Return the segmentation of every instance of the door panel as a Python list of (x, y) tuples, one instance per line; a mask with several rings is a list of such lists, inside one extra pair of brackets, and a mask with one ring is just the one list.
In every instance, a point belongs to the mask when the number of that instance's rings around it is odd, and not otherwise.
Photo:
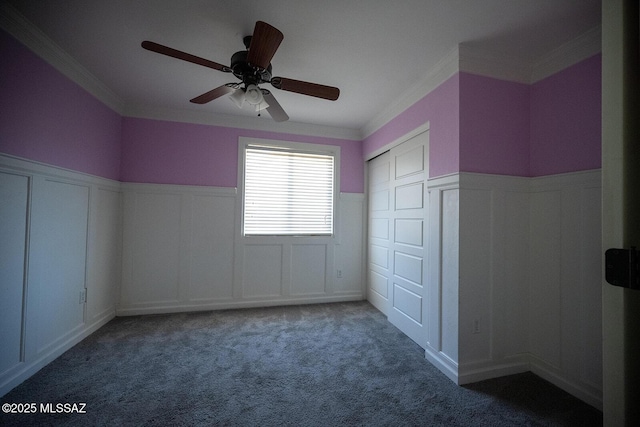
[(423, 182), (419, 182), (395, 188), (395, 211), (410, 209), (423, 209)]
[(402, 313), (409, 318), (417, 323), (418, 325), (422, 323), (422, 297), (408, 290), (404, 287), (397, 284), (394, 287), (394, 308)]
[(385, 299), (385, 302), (388, 298), (388, 278), (384, 275), (378, 273), (374, 271), (370, 271), (370, 279), (369, 286), (371, 290)]
[(373, 218), (370, 223), (370, 227), (371, 237), (387, 240), (389, 239), (389, 222), (388, 218)]
[(397, 277), (405, 279), (419, 286), (422, 286), (423, 267), (422, 269), (423, 259), (421, 256), (414, 256), (396, 250), (395, 255), (395, 268), (394, 272)]
[(428, 132), (424, 132), (393, 148), (388, 153), (369, 161), (369, 278), (370, 300), (375, 306), (388, 316), (389, 321), (424, 348), (427, 340), (426, 327), (422, 319), (426, 319), (425, 288), (427, 273), (425, 266), (427, 239), (425, 224), (428, 212), (425, 194), (425, 182), (428, 177)]
[(390, 193), (389, 186), (391, 179), (391, 171), (390, 156), (388, 152), (371, 160), (368, 165), (368, 229), (367, 298), (376, 308), (385, 314), (388, 312), (389, 292), (390, 211)]
[(398, 179), (412, 174), (424, 172), (424, 146), (420, 145), (397, 155), (395, 159), (395, 178)]
[(387, 269), (389, 268), (389, 257), (388, 255), (389, 251), (388, 247), (376, 245), (371, 244), (370, 249), (370, 258), (369, 260), (371, 264)]
[(424, 223), (422, 219), (397, 219), (395, 222), (395, 243), (416, 246), (423, 246), (423, 227)]

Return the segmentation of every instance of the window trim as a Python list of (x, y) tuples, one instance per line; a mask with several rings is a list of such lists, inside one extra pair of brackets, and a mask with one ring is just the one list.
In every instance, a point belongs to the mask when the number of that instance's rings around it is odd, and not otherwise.
[[(241, 215), (239, 219), (239, 233), (242, 238), (249, 239), (276, 239), (281, 240), (286, 238), (301, 239), (312, 239), (313, 241), (324, 240), (335, 240), (338, 234), (339, 220), (338, 214), (339, 210), (340, 182), (340, 146), (298, 142), (246, 137), (239, 137), (238, 152), (238, 199), (239, 207), (238, 211)], [(270, 146), (286, 150), (307, 153), (326, 155), (330, 155), (334, 157), (333, 219), (333, 229), (331, 235), (315, 235), (311, 234), (291, 235), (287, 234), (275, 235), (246, 235), (244, 229), (245, 201), (244, 187), (245, 165), (245, 149), (251, 145)]]

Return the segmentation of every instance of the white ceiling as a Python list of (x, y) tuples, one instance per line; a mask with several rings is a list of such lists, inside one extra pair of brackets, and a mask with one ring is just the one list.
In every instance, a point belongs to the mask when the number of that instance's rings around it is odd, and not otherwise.
[(181, 112), (192, 110), (222, 117), (242, 115), (241, 120), (270, 120), (266, 114), (257, 119), (254, 112), (238, 109), (229, 99), (221, 98), (204, 105), (191, 104), (189, 99), (236, 79), (231, 75), (144, 50), (139, 45), (144, 40), (151, 40), (228, 66), (233, 52), (244, 49), (242, 37), (251, 34), (257, 19), (267, 22), (283, 32), (284, 39), (272, 61), (273, 75), (336, 86), (341, 89), (340, 98), (334, 102), (273, 89), (273, 93), (290, 117), (290, 121), (359, 130), (393, 103), (460, 43), (532, 64), (552, 51), (599, 25), (601, 13), (600, 0), (205, 0), (4, 0), (114, 93), (126, 111), (143, 111), (147, 109)]

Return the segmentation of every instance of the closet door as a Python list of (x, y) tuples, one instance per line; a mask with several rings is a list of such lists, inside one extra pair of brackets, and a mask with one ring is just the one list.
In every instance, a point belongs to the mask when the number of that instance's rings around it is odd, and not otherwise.
[(368, 162), (368, 267), (367, 271), (368, 299), (375, 307), (388, 316), (389, 297), (390, 239), (390, 184), (391, 172), (390, 153), (386, 152)]
[(369, 162), (369, 301), (388, 316), (389, 321), (424, 348), (427, 342), (425, 323), (426, 319), (425, 288), (427, 274), (426, 265), (427, 232), (426, 227), (428, 210), (426, 192), (426, 180), (428, 176), (428, 132), (424, 132), (393, 148), (388, 152), (374, 159)]
[(391, 150), (391, 211), (390, 220), (391, 232), (390, 247), (391, 265), (390, 284), (390, 309), (388, 315), (389, 321), (424, 348), (426, 346), (427, 336), (424, 321), (426, 317), (425, 308), (426, 258), (427, 236), (426, 232), (427, 214), (426, 180), (428, 176), (428, 132), (416, 136)]

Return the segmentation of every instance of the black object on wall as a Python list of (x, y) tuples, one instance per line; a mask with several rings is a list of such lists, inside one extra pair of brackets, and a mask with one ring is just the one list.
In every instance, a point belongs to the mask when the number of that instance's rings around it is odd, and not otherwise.
[(613, 285), (633, 289), (640, 289), (640, 253), (634, 246), (630, 249), (608, 249), (605, 253), (605, 278), (607, 282)]

